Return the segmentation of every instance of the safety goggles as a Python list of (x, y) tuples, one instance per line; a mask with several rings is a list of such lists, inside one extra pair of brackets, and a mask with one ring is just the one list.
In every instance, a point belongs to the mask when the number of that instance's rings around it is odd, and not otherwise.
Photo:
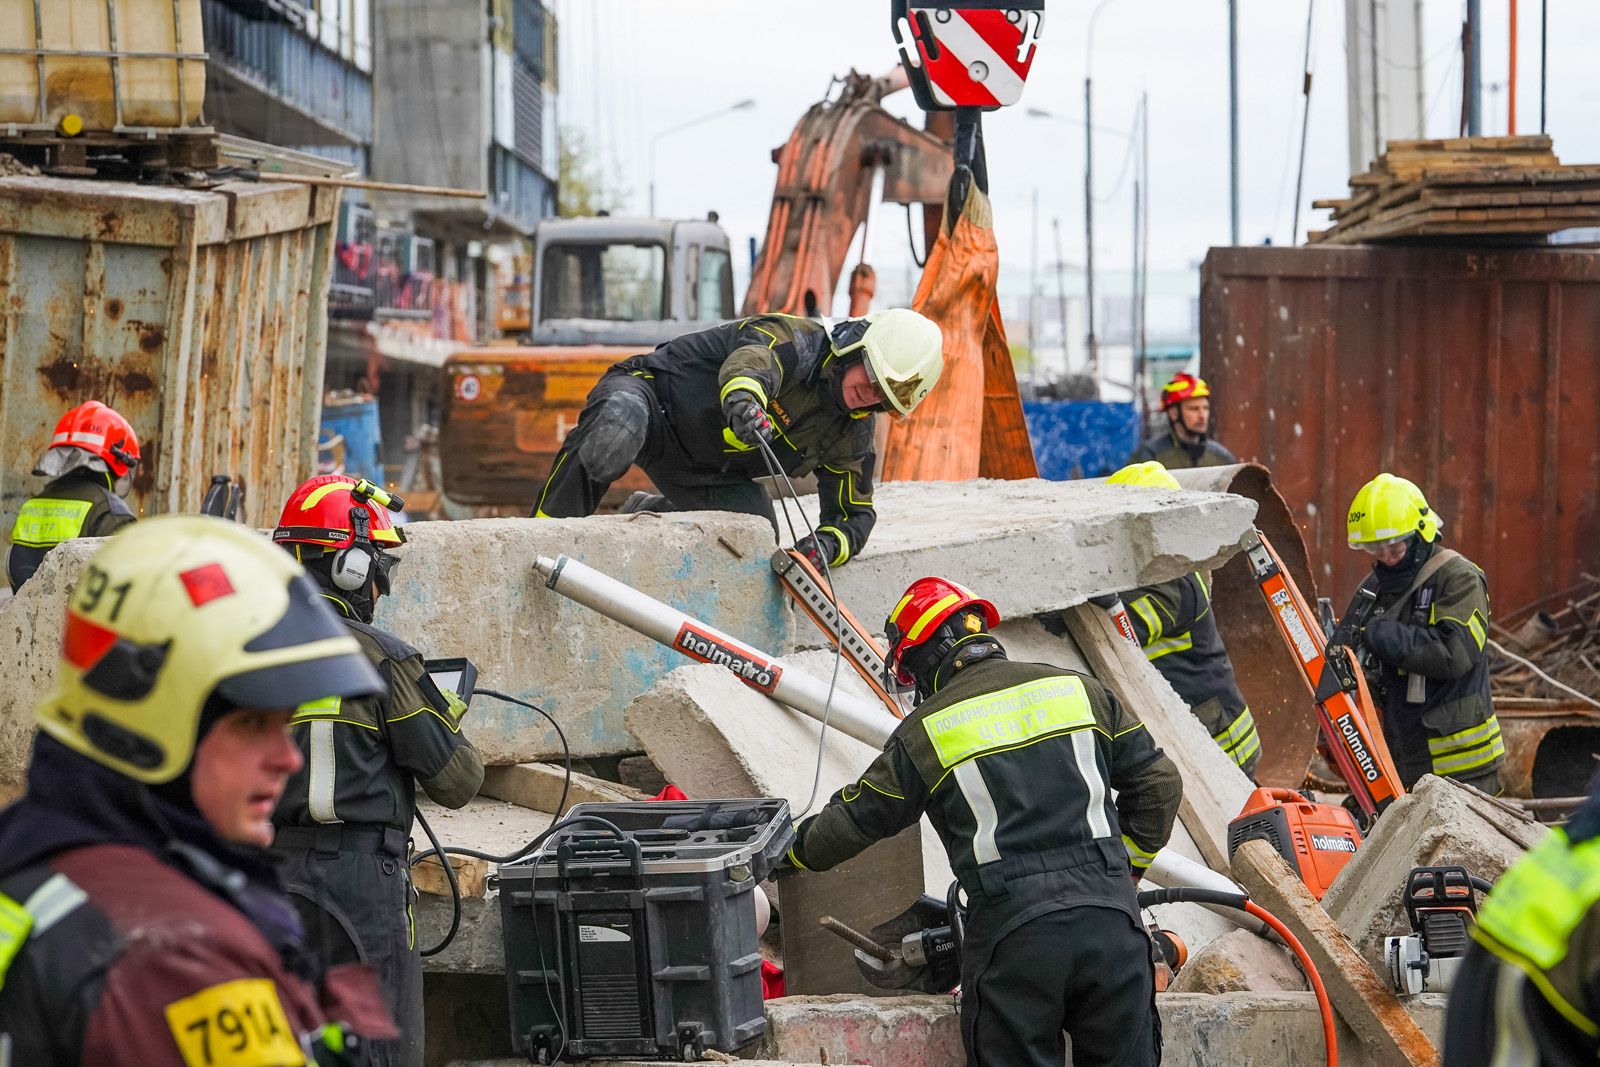
[(1364, 542), (1351, 546), (1360, 549), (1372, 556), (1389, 555), (1395, 546), (1402, 546), (1407, 544), (1413, 535), (1409, 534), (1372, 542)]
[(401, 561), (401, 557), (395, 554), (374, 548), (372, 555), (374, 566), (374, 579), (381, 595), (386, 596), (390, 594), (392, 586), (392, 574), (398, 567)]

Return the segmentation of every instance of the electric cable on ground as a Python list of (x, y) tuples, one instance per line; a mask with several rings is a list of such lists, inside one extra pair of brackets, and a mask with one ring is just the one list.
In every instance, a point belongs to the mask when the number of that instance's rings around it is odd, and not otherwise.
[(549, 721), (556, 733), (563, 749), (564, 777), (562, 792), (554, 813), (555, 823), (520, 852), (504, 858), (458, 846), (443, 847), (420, 809), (416, 814), (416, 821), (423, 830), (431, 846), (429, 850), (412, 855), (408, 865), (413, 868), (425, 858), (437, 855), (449, 886), (452, 903), (452, 917), (449, 927), (439, 942), (419, 953), (424, 957), (431, 957), (443, 951), (453, 940), (459, 929), (462, 912), (459, 884), (454, 871), (447, 858), (448, 854), (463, 855), (497, 863), (512, 862), (531, 851), (557, 826), (563, 825), (562, 817), (570, 790), (572, 767), (570, 746), (558, 722), (547, 711), (533, 704), (498, 691), (475, 688), (467, 696), (483, 695), (531, 709)]

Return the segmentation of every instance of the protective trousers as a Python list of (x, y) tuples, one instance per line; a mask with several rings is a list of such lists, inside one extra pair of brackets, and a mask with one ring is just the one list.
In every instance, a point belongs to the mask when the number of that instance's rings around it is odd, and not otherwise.
[(576, 517), (594, 514), (610, 485), (635, 464), (642, 468), (663, 496), (646, 505), (650, 511), (716, 510), (759, 515), (776, 525), (774, 507), (765, 489), (745, 475), (704, 465), (687, 454), (677, 441), (676, 433), (648, 380), (622, 371), (606, 374), (590, 393), (577, 425), (569, 432), (534, 509), (535, 517)]
[(968, 1067), (1061, 1067), (1067, 1052), (1063, 1034), (1070, 1035), (1073, 1067), (1153, 1067), (1160, 1062), (1159, 1018), (1156, 1013), (1149, 939), (1124, 911), (1107, 907), (1079, 906), (1044, 913), (1006, 934), (990, 952), (966, 953), (972, 973), (963, 973), (961, 1021)]
[(410, 877), (405, 857), (384, 854), (292, 848), (279, 850), (282, 875), (304, 923), (306, 943), (331, 965), (360, 960), (375, 968), (388, 1006), (402, 1035), (397, 1041), (368, 1043), (373, 1067), (422, 1067), (424, 1060), (423, 983), (421, 960), (415, 941)]

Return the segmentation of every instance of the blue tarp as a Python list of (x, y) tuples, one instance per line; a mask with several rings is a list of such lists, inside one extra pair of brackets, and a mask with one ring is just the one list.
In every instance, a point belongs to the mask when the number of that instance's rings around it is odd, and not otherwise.
[(1075, 401), (1024, 402), (1023, 408), (1041, 478), (1058, 480), (1106, 476), (1122, 467), (1138, 443), (1138, 415), (1132, 402)]

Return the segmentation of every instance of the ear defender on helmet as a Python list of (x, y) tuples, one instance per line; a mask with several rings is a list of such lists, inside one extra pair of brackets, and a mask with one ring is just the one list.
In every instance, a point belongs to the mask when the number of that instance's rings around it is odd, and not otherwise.
[(365, 507), (354, 507), (349, 510), (355, 538), (350, 546), (339, 550), (334, 554), (330, 567), (330, 578), (339, 589), (349, 592), (365, 590), (372, 576), (374, 547), (370, 538), (370, 514)]

